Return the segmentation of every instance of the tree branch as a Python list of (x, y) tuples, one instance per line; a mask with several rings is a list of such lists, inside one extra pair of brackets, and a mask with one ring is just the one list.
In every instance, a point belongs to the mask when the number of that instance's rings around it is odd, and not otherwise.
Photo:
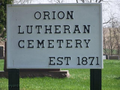
[(84, 4), (84, 0), (80, 0), (83, 2)]
[(78, 3), (78, 0), (76, 0), (76, 3)]
[(92, 3), (92, 0), (90, 0), (90, 3)]
[(110, 20), (107, 20), (109, 21), (102, 23), (105, 24), (109, 23), (112, 19), (111, 17)]
[(99, 3), (103, 1), (104, 0), (99, 0), (98, 4)]

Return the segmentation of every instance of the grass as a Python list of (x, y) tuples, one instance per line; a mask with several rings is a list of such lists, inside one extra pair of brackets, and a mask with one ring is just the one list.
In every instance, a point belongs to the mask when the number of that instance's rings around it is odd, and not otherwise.
[(3, 71), (4, 69), (4, 63), (3, 59), (0, 59), (0, 71)]
[[(62, 78), (62, 79), (46, 77), (32, 78), (20, 78), (20, 90), (91, 90), (89, 89), (90, 87), (90, 70), (88, 69), (66, 69), (69, 70), (70, 76), (71, 74), (70, 78)], [(120, 60), (104, 60), (104, 69), (102, 71), (102, 90), (120, 90)], [(8, 79), (4, 78), (0, 78), (0, 90), (9, 90), (7, 89), (8, 87)], [(0, 60), (0, 70), (3, 70), (3, 66), (1, 66), (3, 63), (3, 59), (1, 62)]]
[(102, 86), (103, 90), (120, 90), (120, 60), (108, 60), (110, 61), (106, 60), (108, 61), (104, 61), (104, 67), (106, 68), (103, 69), (102, 76)]

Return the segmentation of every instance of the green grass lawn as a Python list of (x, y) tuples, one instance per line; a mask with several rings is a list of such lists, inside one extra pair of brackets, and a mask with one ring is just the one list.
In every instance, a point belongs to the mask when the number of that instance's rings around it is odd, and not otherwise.
[(0, 71), (3, 71), (4, 69), (4, 63), (3, 59), (0, 59)]
[[(88, 69), (66, 69), (70, 71), (69, 72), (71, 76), (68, 78), (64, 78), (60, 79), (56, 78), (45, 77), (27, 78), (20, 78), (20, 90), (90, 90), (90, 70)], [(102, 71), (102, 90), (120, 90), (120, 60), (104, 60), (104, 69)], [(0, 78), (0, 90), (8, 90), (8, 79), (4, 78)], [(3, 70), (3, 60), (0, 60), (0, 70)]]

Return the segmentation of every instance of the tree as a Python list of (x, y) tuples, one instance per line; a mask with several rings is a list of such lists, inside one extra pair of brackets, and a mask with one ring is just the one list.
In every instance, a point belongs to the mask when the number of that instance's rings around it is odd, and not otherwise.
[(116, 54), (119, 55), (120, 54), (119, 50), (120, 52), (120, 34), (119, 36), (120, 33), (118, 33), (119, 28), (115, 28), (114, 32), (114, 36), (116, 43), (115, 42), (116, 48), (116, 52), (117, 50)]
[(54, 2), (57, 3), (63, 3), (64, 0), (47, 0), (52, 3)]
[(14, 0), (14, 2), (12, 3), (19, 4), (31, 4), (33, 0)]
[[(76, 3), (100, 3), (105, 0), (76, 0)], [(64, 0), (47, 0), (52, 3), (54, 2), (57, 3), (63, 3)]]
[(4, 38), (6, 35), (6, 6), (7, 4), (11, 4), (12, 2), (12, 0), (0, 0), (0, 37)]
[(107, 42), (106, 38), (107, 32), (106, 28), (103, 28), (103, 46), (104, 54), (107, 54), (107, 45), (106, 40)]
[(104, 0), (80, 0), (76, 0), (77, 3), (79, 3), (79, 1), (81, 1), (83, 3), (100, 3)]
[(111, 21), (109, 23), (109, 27), (108, 27), (105, 29), (104, 27), (103, 32), (103, 38), (104, 52), (106, 55), (108, 53), (110, 55), (116, 54), (119, 55), (120, 53), (120, 24), (118, 20), (118, 18), (115, 18), (112, 14), (111, 19)]

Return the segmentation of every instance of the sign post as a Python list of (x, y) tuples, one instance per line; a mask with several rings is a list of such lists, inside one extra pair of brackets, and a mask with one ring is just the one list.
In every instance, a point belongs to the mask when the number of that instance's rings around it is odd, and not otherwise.
[(19, 90), (19, 69), (8, 69), (8, 74), (9, 84), (9, 88), (8, 86), (9, 90)]
[[(93, 73), (96, 72), (96, 69), (102, 69), (103, 67), (103, 62), (102, 55), (103, 57), (102, 42), (102, 6), (101, 4), (97, 4), (93, 3), (95, 4), (51, 4), (29, 5), (8, 5), (7, 8), (7, 68), (10, 69), (46, 69), (67, 68), (73, 68), (88, 69), (92, 69), (91, 74), (91, 79), (93, 76), (96, 80), (96, 78)], [(94, 78), (93, 81), (90, 81), (94, 83)], [(95, 84), (90, 84), (93, 85)]]
[(102, 70), (100, 69), (90, 69), (90, 90), (102, 90)]

